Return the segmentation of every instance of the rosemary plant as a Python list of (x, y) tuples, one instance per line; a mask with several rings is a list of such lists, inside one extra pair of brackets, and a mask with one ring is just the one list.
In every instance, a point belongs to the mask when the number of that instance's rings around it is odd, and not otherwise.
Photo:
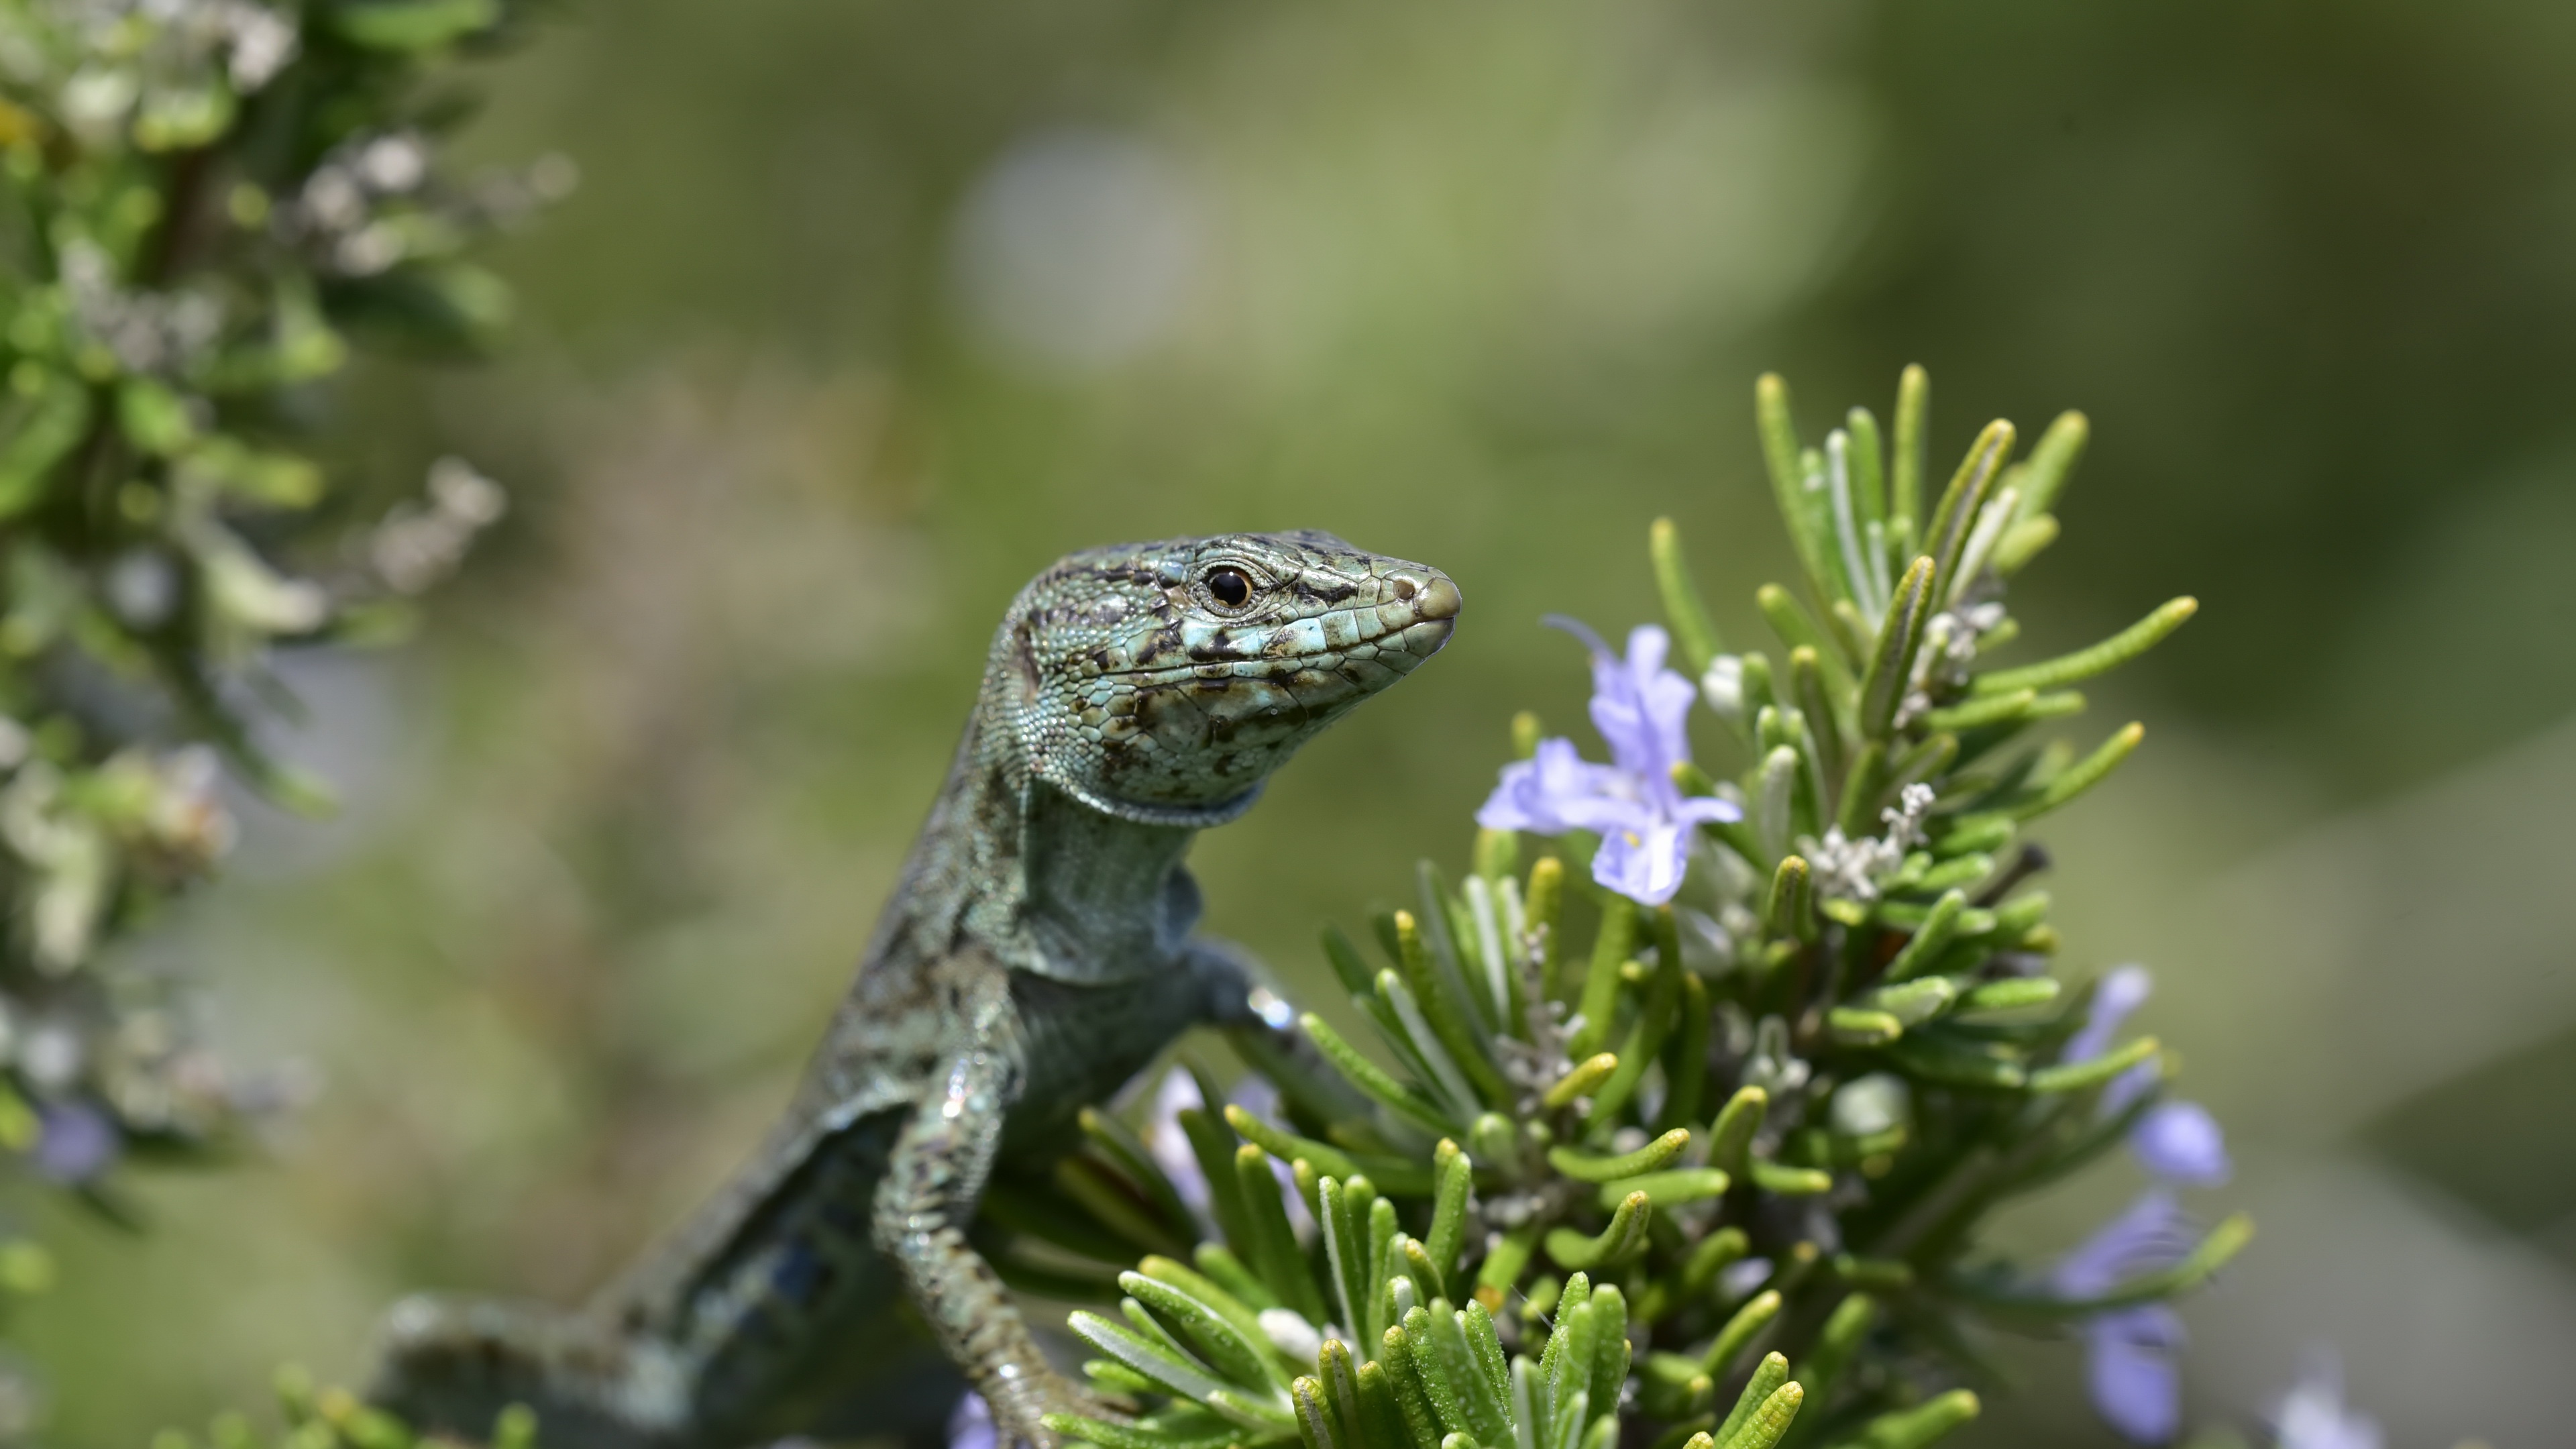
[[(276, 647), (382, 639), (504, 507), (499, 487), (453, 458), (431, 469), (425, 497), (363, 523), (361, 493), (297, 447), (317, 390), (366, 341), (444, 355), (478, 352), (507, 318), (507, 292), (463, 256), (478, 235), (527, 211), (569, 183), (563, 162), (461, 185), (440, 174), (432, 140), (459, 108), (441, 81), (459, 53), (497, 43), (519, 23), (519, 7), (494, 0), (0, 0), (0, 631), (0, 1140), (8, 1170), (36, 1174), (113, 1213), (111, 1172), (127, 1151), (201, 1152), (280, 1099), (281, 1083), (230, 1074), (190, 1037), (179, 982), (119, 967), (108, 946), (217, 864), (236, 834), (217, 787), (227, 771), (284, 806), (326, 809), (327, 792), (262, 749), (262, 726), (286, 704), (267, 663)], [(0, 1246), (0, 1285), (23, 1288), (46, 1277), (41, 1248)]]
[[(2064, 1262), (2042, 1269), (1990, 1257), (1978, 1233), (1998, 1205), (2052, 1183), (2126, 1142), (2164, 1185), (2223, 1180), (2225, 1151), (2205, 1112), (2167, 1097), (2167, 1062), (2153, 1038), (2116, 1039), (2144, 977), (2065, 985), (2030, 824), (2100, 784), (2140, 743), (2135, 723), (2081, 752), (2046, 733), (2085, 705), (2073, 687), (2138, 655), (2191, 616), (2180, 598), (2096, 647), (2032, 664), (1993, 660), (2017, 632), (2006, 585), (2058, 535), (2053, 509), (2085, 446), (2085, 419), (2063, 415), (2018, 462), (2011, 423), (1988, 425), (1944, 485), (1926, 475), (1926, 378), (1909, 368), (1888, 430), (1859, 408), (1817, 448), (1801, 445), (1776, 377), (1756, 393), (1765, 458), (1807, 585), (1758, 592), (1779, 650), (1728, 650), (1709, 621), (1669, 520), (1649, 537), (1667, 625), (1637, 629), (1622, 656), (1570, 621), (1593, 655), (1593, 718), (1613, 757), (1596, 764), (1524, 714), (1461, 881), (1423, 864), (1410, 908), (1374, 920), (1369, 949), (1330, 929), (1323, 950), (1368, 1029), (1359, 1043), (1306, 1014), (1307, 1056), (1257, 1064), (1277, 1089), (1271, 1111), (1229, 1105), (1203, 1080), (1158, 1145), (1102, 1112), (1048, 1183), (999, 1184), (985, 1220), (993, 1251), (1028, 1287), (1117, 1307), (1072, 1316), (1098, 1390), (1134, 1419), (1060, 1418), (1057, 1431), (1107, 1449), (1505, 1449), (1924, 1445), (1975, 1416), (1993, 1331), (2076, 1332), (2093, 1343), (2096, 1396), (2116, 1425), (2144, 1440), (2172, 1436), (2170, 1299), (2204, 1281), (2249, 1238), (2242, 1216), (2197, 1233), (2162, 1185)], [(1704, 706), (1749, 763), (1724, 781), (1694, 764), (1686, 717)]]

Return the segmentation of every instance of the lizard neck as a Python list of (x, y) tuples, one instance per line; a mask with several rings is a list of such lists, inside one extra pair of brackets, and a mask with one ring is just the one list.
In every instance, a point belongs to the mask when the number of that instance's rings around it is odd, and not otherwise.
[(1007, 730), (992, 729), (979, 713), (961, 744), (955, 767), (918, 844), (902, 897), (914, 929), (930, 932), (919, 944), (934, 955), (958, 935), (969, 937), (1010, 968), (1070, 983), (1105, 985), (1153, 974), (1176, 959), (1200, 911), (1196, 885), (1181, 864), (1198, 825), (1104, 810), (1036, 776)]
[(1035, 972), (1056, 979), (1102, 985), (1158, 972), (1176, 958), (1200, 911), (1197, 886), (1181, 863), (1196, 832), (1191, 827), (1141, 822), (1106, 814), (1054, 786), (1037, 781), (1028, 788), (1023, 816), (1023, 896), (1019, 916), (1036, 950)]

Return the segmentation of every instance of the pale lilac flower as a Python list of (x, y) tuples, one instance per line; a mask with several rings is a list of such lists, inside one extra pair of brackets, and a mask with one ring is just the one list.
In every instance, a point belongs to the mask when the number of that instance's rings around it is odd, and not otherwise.
[(81, 1102), (44, 1103), (38, 1108), (40, 1135), (31, 1152), (32, 1165), (41, 1176), (71, 1186), (89, 1182), (104, 1174), (120, 1154), (122, 1142), (114, 1123), (99, 1109)]
[(1533, 759), (1509, 765), (1477, 818), (1483, 828), (1553, 834), (1580, 828), (1602, 837), (1592, 869), (1597, 883), (1647, 905), (1663, 905), (1677, 892), (1686, 868), (1692, 833), (1702, 823), (1740, 819), (1741, 810), (1715, 797), (1684, 797), (1672, 779), (1673, 767), (1690, 759), (1685, 720), (1696, 693), (1689, 680), (1664, 666), (1670, 640), (1662, 628), (1645, 624), (1631, 632), (1626, 658), (1615, 656), (1598, 636), (1575, 620), (1550, 620), (1583, 640), (1592, 653), (1594, 680), (1590, 717), (1613, 755), (1609, 766), (1583, 761), (1567, 739), (1542, 740)]
[(2276, 1428), (2278, 1449), (2382, 1449), (2382, 1433), (2374, 1419), (2344, 1406), (2339, 1360), (2329, 1351), (2311, 1355), (2299, 1380), (2280, 1405)]
[[(1183, 1068), (1172, 1067), (1158, 1086), (1151, 1115), (1142, 1134), (1150, 1154), (1185, 1203), (1200, 1218), (1203, 1232), (1215, 1233), (1210, 1187), (1178, 1118), (1179, 1111), (1204, 1106), (1195, 1078)], [(1267, 1079), (1248, 1073), (1230, 1093), (1230, 1103), (1268, 1121), (1278, 1117), (1278, 1091)], [(1274, 1157), (1271, 1164), (1290, 1224), (1302, 1240), (1312, 1232), (1312, 1216), (1294, 1183), (1292, 1168)]]
[[(2186, 1339), (2180, 1316), (2168, 1305), (2151, 1303), (2105, 1312), (2083, 1321), (2076, 1329), (2087, 1345), (2089, 1391), (2099, 1415), (2119, 1433), (2137, 1443), (2153, 1444), (2171, 1440), (2180, 1423), (2179, 1353)], [(2098, 1296), (2135, 1277), (2169, 1268), (2186, 1258), (2195, 1240), (2190, 1224), (2166, 1188), (2153, 1189), (2061, 1260), (2050, 1277), (2056, 1293), (2071, 1300)]]
[(2233, 1169), (2226, 1150), (2223, 1131), (2208, 1111), (2197, 1103), (2173, 1100), (2153, 1105), (2130, 1131), (2129, 1144), (2137, 1159), (2148, 1171), (2165, 1180), (2188, 1186), (2215, 1186), (2225, 1183)]
[(1211, 1193), (1195, 1152), (1177, 1119), (1180, 1111), (1201, 1106), (1201, 1098), (1194, 1079), (1184, 1068), (1170, 1067), (1155, 1093), (1151, 1114), (1142, 1135), (1150, 1156), (1203, 1226), (1210, 1222)]
[(2179, 1316), (2168, 1306), (2151, 1304), (2100, 1315), (2081, 1326), (2088, 1348), (2087, 1387), (2096, 1409), (2105, 1422), (2124, 1437), (2141, 1444), (2160, 1444), (2172, 1440), (2180, 1423), (2180, 1366), (2177, 1358), (2186, 1338)]
[[(2195, 1103), (2174, 1101), (2152, 1105), (2132, 1128), (2128, 1140), (2133, 1153), (2148, 1171), (2163, 1180), (2188, 1186), (2215, 1186), (2227, 1181), (2232, 1171), (2221, 1127), (2206, 1109)], [(2106, 1052), (2128, 1016), (2148, 998), (2153, 980), (2143, 967), (2124, 964), (2106, 975), (2097, 989), (2087, 1023), (2068, 1042), (2061, 1059), (2070, 1063), (2090, 1060)], [(2158, 1068), (2151, 1060), (2135, 1066), (2104, 1088), (2098, 1110), (2105, 1117), (2118, 1114), (2155, 1085)]]
[(947, 1425), (948, 1449), (997, 1449), (997, 1432), (988, 1403), (980, 1394), (968, 1390), (959, 1401), (952, 1412)]
[(2146, 1001), (2152, 990), (2151, 974), (2141, 965), (2121, 965), (2108, 972), (2097, 987), (2085, 1025), (2067, 1042), (2061, 1058), (2068, 1063), (2090, 1060), (2106, 1052), (2128, 1016)]

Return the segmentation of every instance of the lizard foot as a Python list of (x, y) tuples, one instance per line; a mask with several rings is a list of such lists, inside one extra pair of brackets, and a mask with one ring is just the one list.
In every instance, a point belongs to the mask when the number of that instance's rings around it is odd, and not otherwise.
[(996, 1449), (1059, 1449), (1063, 1439), (1042, 1421), (1047, 1414), (1067, 1414), (1122, 1423), (1128, 1416), (1055, 1372), (1042, 1370), (1020, 1375), (989, 1387), (986, 1396), (993, 1417)]

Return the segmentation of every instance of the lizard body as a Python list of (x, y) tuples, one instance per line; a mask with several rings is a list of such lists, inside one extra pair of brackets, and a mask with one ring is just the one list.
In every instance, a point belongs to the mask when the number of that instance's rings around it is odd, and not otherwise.
[(988, 1400), (1004, 1438), (1045, 1449), (1044, 1412), (1084, 1408), (1084, 1395), (1047, 1366), (993, 1271), (966, 1243), (978, 1199), (996, 1161), (1041, 1161), (1065, 1149), (1079, 1107), (1105, 1098), (1193, 1023), (1264, 1033), (1251, 967), (1222, 944), (1193, 936), (1200, 897), (1181, 860), (1196, 830), (1238, 817), (1296, 748), (1360, 701), (1402, 677), (1447, 642), (1460, 604), (1456, 586), (1436, 569), (1367, 554), (1325, 534), (1301, 533), (1176, 540), (1075, 553), (1023, 589), (996, 632), (974, 715), (858, 972), (787, 1112), (748, 1166), (660, 1248), (583, 1310), (421, 1297), (395, 1307), (372, 1397), (427, 1428), (481, 1435), (508, 1402), (535, 1407), (547, 1449), (731, 1449), (788, 1435), (898, 1431), (954, 1396), (955, 1378), (923, 1351), (921, 1330)]

